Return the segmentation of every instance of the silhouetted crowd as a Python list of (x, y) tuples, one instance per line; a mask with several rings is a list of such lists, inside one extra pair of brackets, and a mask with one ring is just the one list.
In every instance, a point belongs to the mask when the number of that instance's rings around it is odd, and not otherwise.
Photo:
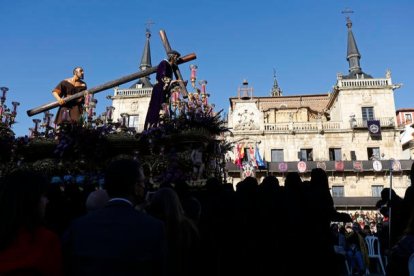
[[(71, 178), (55, 181), (30, 168), (17, 169), (0, 178), (0, 275), (187, 275), (223, 276), (228, 275), (303, 275), (303, 271), (307, 271), (306, 275), (343, 275), (347, 273), (345, 265), (349, 265), (349, 273), (364, 275), (368, 269), (374, 271), (376, 264), (369, 258), (364, 240), (368, 235), (378, 237), (382, 255), (386, 261), (386, 275), (409, 275), (409, 258), (414, 252), (414, 202), (413, 185), (407, 189), (403, 199), (392, 190), (385, 188), (377, 205), (378, 215), (374, 214), (374, 219), (360, 219), (360, 215), (352, 217), (347, 213), (338, 212), (334, 205), (325, 171), (321, 169), (312, 169), (310, 181), (302, 181), (299, 172), (287, 173), (283, 186), (273, 175), (266, 176), (260, 184), (256, 178), (248, 177), (238, 183), (235, 190), (232, 184), (222, 183), (217, 178), (209, 178), (203, 188), (193, 189), (186, 181), (165, 182), (155, 189), (149, 185), (139, 162), (132, 159), (114, 159), (105, 170), (101, 182), (86, 182), (81, 185)], [(414, 164), (410, 176), (413, 183)]]

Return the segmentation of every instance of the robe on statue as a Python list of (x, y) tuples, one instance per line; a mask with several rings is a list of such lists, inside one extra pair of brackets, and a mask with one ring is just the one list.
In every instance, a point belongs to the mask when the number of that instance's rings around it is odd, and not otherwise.
[[(82, 115), (83, 111), (83, 98), (82, 98), (68, 102), (61, 106), (60, 105), (56, 115), (55, 120), (55, 124), (59, 125), (66, 120), (72, 123), (78, 123)], [(57, 93), (60, 97), (64, 98), (78, 93), (82, 91), (87, 89), (86, 85), (83, 81), (79, 80), (82, 85), (78, 86), (75, 86), (66, 80), (63, 80), (57, 85), (53, 91)], [(68, 111), (68, 118), (64, 118), (64, 112)]]
[(173, 68), (171, 64), (166, 60), (160, 62), (157, 68), (156, 77), (157, 82), (154, 86), (152, 92), (148, 110), (144, 126), (145, 130), (158, 124), (160, 117), (159, 113), (162, 107), (162, 103), (167, 103), (169, 98), (169, 84), (172, 79), (173, 73)]

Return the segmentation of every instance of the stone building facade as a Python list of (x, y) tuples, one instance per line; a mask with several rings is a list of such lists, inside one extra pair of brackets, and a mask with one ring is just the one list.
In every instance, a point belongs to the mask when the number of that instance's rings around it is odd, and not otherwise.
[[(228, 154), (228, 181), (235, 185), (246, 176), (253, 173), (259, 179), (268, 174), (276, 175), (282, 186), (287, 172), (298, 171), (304, 180), (308, 180), (311, 168), (322, 167), (327, 171), (333, 197), (378, 198), (382, 189), (391, 186), (401, 197), (410, 183), (408, 176), (412, 161), (403, 157), (400, 133), (404, 127), (397, 124), (395, 115), (394, 90), (401, 86), (392, 82), (391, 73), (388, 69), (383, 77), (375, 78), (363, 72), (360, 66), (360, 56), (352, 30), (352, 23), (348, 17), (347, 21), (348, 35), (348, 46), (347, 59), (349, 63), (349, 75), (338, 74), (332, 90), (326, 94), (284, 96), (275, 78), (271, 96), (259, 97), (253, 95), (253, 88), (245, 81), (238, 91), (237, 97), (231, 97), (228, 118), (228, 125), (232, 132), (227, 138), (234, 146), (234, 152)], [(257, 153), (252, 152), (256, 150), (265, 161), (265, 166), (253, 168)], [(240, 162), (238, 167), (233, 162)]]
[[(352, 24), (348, 17), (346, 26), (348, 35), (347, 59), (349, 66), (348, 74), (338, 74), (330, 93), (284, 96), (275, 76), (271, 96), (253, 96), (253, 89), (246, 80), (238, 89), (237, 96), (231, 98), (227, 121), (231, 132), (224, 138), (234, 145), (234, 152), (227, 152), (227, 181), (235, 185), (247, 175), (253, 175), (260, 179), (269, 174), (277, 176), (282, 186), (287, 172), (299, 171), (303, 180), (309, 180), (311, 168), (322, 167), (328, 172), (331, 191), (337, 206), (344, 208), (371, 208), (379, 198), (382, 189), (391, 186), (402, 197), (406, 188), (410, 185), (409, 172), (412, 162), (410, 155), (404, 154), (401, 133), (405, 126), (397, 121), (394, 99), (394, 90), (401, 86), (392, 82), (391, 73), (388, 69), (382, 77), (375, 78), (363, 72), (360, 66), (360, 56), (352, 30)], [(128, 126), (134, 128), (138, 132), (142, 131), (151, 95), (152, 87), (149, 77), (143, 77), (128, 88), (114, 88), (113, 103), (113, 119), (118, 120), (126, 116)], [(151, 67), (150, 42), (151, 33), (147, 31), (145, 45), (139, 69), (144, 70)], [(248, 159), (252, 160), (263, 159), (264, 166), (255, 167)], [(245, 153), (239, 166), (235, 164), (241, 150)]]

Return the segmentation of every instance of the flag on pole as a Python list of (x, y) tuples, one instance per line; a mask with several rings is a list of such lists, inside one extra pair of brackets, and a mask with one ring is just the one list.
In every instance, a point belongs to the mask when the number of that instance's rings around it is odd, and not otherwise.
[(241, 146), (240, 144), (236, 144), (235, 153), (235, 159), (234, 163), (239, 167), (243, 166), (241, 164), (240, 151), (241, 153)]
[(256, 143), (255, 148), (255, 156), (256, 162), (259, 167), (263, 167), (265, 166), (265, 162), (264, 164), (262, 157), (260, 155), (259, 149)]
[(243, 160), (245, 155), (245, 151), (244, 147), (245, 149), (245, 144), (241, 145), (240, 143), (240, 147), (239, 156), (240, 160)]

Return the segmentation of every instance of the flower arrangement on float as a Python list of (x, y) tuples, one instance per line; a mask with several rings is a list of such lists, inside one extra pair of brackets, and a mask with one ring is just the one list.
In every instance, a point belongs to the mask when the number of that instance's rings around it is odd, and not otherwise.
[(224, 133), (229, 131), (220, 111), (215, 113), (214, 105), (208, 102), (210, 94), (206, 91), (207, 80), (198, 81), (199, 86), (196, 85), (196, 65), (190, 65), (192, 92), (189, 92), (187, 98), (182, 97), (179, 85), (172, 87), (170, 101), (164, 105), (158, 126), (149, 129), (137, 135), (140, 142), (139, 154), (142, 158), (147, 173), (156, 184), (185, 180), (195, 185), (203, 185), (207, 177), (225, 178), (225, 163), (224, 156), (227, 151), (231, 149), (231, 145), (224, 141)]

